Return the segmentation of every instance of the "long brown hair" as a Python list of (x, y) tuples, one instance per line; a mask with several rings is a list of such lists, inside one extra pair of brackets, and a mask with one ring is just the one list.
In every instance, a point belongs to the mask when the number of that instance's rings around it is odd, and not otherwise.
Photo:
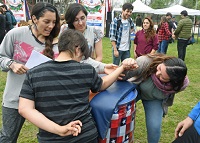
[(142, 74), (144, 78), (145, 79), (146, 79), (153, 74), (155, 74), (157, 71), (157, 66), (162, 63), (166, 66), (166, 72), (168, 75), (170, 79), (170, 81), (169, 81), (172, 86), (174, 91), (180, 91), (181, 87), (182, 88), (185, 78), (187, 74), (187, 68), (183, 60), (180, 59), (176, 57), (170, 56), (168, 56), (164, 54), (158, 54), (152, 55), (148, 54), (147, 56), (151, 59), (152, 59), (152, 63), (144, 70)]
[[(50, 35), (45, 37), (45, 50), (44, 48), (43, 54), (52, 59), (54, 58), (53, 45), (53, 39), (57, 37), (60, 31), (60, 19), (57, 9), (52, 5), (48, 3), (44, 3), (40, 2), (35, 5), (34, 6), (32, 10), (31, 16), (31, 18), (34, 14), (37, 19), (38, 19), (43, 16), (45, 12), (50, 11), (55, 13), (56, 15), (56, 20), (55, 25), (50, 34)], [(33, 20), (32, 22), (34, 23)]]
[[(143, 21), (143, 23), (146, 18), (150, 23), (150, 26), (145, 33), (145, 37), (147, 41), (148, 41), (156, 35), (156, 33), (154, 29), (154, 24), (152, 20), (150, 19), (152, 18), (146, 17), (145, 17)], [(143, 29), (143, 24), (142, 27)]]

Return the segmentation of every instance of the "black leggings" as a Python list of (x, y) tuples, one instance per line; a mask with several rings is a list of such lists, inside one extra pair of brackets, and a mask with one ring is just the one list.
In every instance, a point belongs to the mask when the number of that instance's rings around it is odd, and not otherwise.
[(196, 130), (193, 124), (191, 127), (187, 129), (181, 137), (179, 137), (172, 142), (173, 143), (200, 143), (200, 136)]

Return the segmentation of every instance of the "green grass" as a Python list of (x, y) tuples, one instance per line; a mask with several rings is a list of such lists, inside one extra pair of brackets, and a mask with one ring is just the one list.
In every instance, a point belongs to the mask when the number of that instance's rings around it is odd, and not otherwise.
[[(200, 75), (199, 66), (200, 56), (198, 56), (198, 53), (200, 53), (200, 48), (199, 44), (195, 44), (187, 47), (187, 52), (185, 61), (187, 65), (188, 69), (188, 76), (190, 80), (190, 84), (186, 90), (179, 93), (175, 96), (175, 100), (173, 106), (169, 108), (169, 112), (168, 115), (163, 118), (162, 135), (160, 141), (160, 143), (170, 143), (174, 138), (174, 130), (178, 122), (184, 119), (195, 104), (199, 101), (200, 93)], [(135, 138), (134, 142), (137, 143), (146, 143), (146, 132), (144, 114), (143, 107), (141, 103), (141, 101), (140, 100), (137, 104), (136, 118), (136, 122), (134, 134)], [(21, 131), (18, 141), (18, 143), (36, 143), (37, 141), (36, 136), (37, 132), (37, 128), (33, 125), (27, 121), (26, 121)], [(112, 61), (111, 43), (110, 43), (109, 39), (105, 37), (103, 40), (103, 62), (107, 63), (111, 63)], [(2, 72), (0, 72), (0, 96), (2, 96), (6, 81), (6, 73)], [(176, 56), (177, 58), (177, 54), (176, 43), (174, 43), (169, 45), (168, 51), (168, 55)], [(132, 57), (133, 55), (133, 51), (131, 51)], [(0, 118), (1, 116), (1, 108), (0, 110)], [(1, 124), (1, 119), (0, 121), (0, 126)], [(0, 98), (1, 101), (3, 99), (1, 98)]]

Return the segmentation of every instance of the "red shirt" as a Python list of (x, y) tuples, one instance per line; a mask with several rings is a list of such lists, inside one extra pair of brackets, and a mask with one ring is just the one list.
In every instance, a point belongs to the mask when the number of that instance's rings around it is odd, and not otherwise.
[(171, 35), (171, 33), (169, 29), (169, 26), (167, 22), (166, 22), (162, 23), (162, 24), (158, 32), (158, 38), (159, 42), (163, 41), (164, 40), (168, 40)]
[(137, 32), (134, 40), (134, 44), (138, 45), (136, 47), (136, 51), (134, 52), (136, 52), (138, 57), (142, 55), (144, 55), (148, 54), (153, 50), (151, 49), (157, 50), (158, 48), (158, 38), (156, 34), (151, 39), (150, 38), (148, 42), (145, 37), (145, 32), (143, 29)]

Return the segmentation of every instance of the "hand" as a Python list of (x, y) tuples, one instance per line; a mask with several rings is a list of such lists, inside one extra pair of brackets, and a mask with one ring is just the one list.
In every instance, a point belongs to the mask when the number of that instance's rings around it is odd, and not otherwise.
[(134, 52), (134, 57), (136, 60), (137, 56), (137, 55), (135, 51)]
[(187, 118), (179, 123), (178, 124), (175, 130), (175, 138), (182, 136), (185, 131), (186, 130), (193, 124), (193, 120), (189, 117), (187, 117)]
[(118, 76), (118, 80), (123, 80), (123, 77), (126, 75), (122, 73)]
[(128, 70), (138, 68), (138, 66), (135, 60), (131, 58), (128, 58), (124, 60), (123, 59), (122, 63), (124, 70)]
[(115, 57), (119, 57), (119, 53), (118, 50), (114, 50), (114, 55)]
[(81, 132), (82, 122), (78, 120), (74, 121), (73, 121), (67, 124), (68, 125), (60, 126), (58, 135), (62, 136), (66, 136), (71, 135), (76, 136)]
[(11, 68), (12, 70), (15, 74), (19, 74), (20, 75), (26, 73), (26, 71), (29, 69), (22, 64), (18, 64), (20, 63), (13, 62), (10, 66), (10, 70)]
[(115, 69), (119, 66), (112, 64), (106, 64), (104, 68), (104, 72), (107, 74), (109, 74), (113, 72), (115, 70), (117, 70)]
[(174, 39), (177, 37), (173, 34), (172, 37)]

